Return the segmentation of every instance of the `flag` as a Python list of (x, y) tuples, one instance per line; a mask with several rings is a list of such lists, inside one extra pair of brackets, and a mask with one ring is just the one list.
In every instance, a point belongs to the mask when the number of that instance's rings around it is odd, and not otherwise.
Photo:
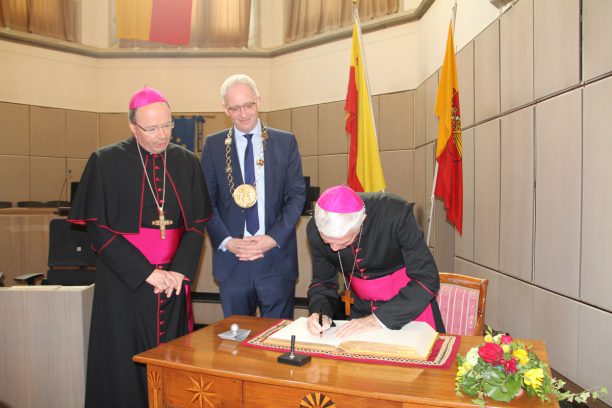
[(152, 14), (153, 0), (117, 0), (115, 4), (116, 10), (116, 30), (118, 38), (131, 39), (135, 39), (148, 41)]
[(461, 126), (458, 84), (454, 48), (452, 26), (452, 21), (449, 29), (444, 60), (441, 72), (435, 107), (435, 113), (438, 117), (438, 135), (436, 153), (436, 158), (438, 167), (435, 191), (435, 196), (443, 200), (446, 208), (448, 221), (453, 224), (461, 235), (462, 232), (463, 198), (462, 171), (462, 149)]
[(347, 95), (345, 104), (346, 120), (345, 128), (350, 140), (349, 155), (348, 184), (353, 190), (371, 192), (384, 190), (386, 186), (380, 159), (369, 90), (367, 82), (365, 63), (360, 38), (360, 30), (356, 20), (353, 26), (353, 31), (350, 68)]
[(124, 39), (133, 39), (177, 45), (185, 45), (189, 43), (191, 27), (192, 0), (116, 0), (116, 14), (117, 36)]
[(172, 134), (171, 142), (179, 145), (195, 153), (195, 141), (200, 139), (202, 137), (203, 127), (205, 120), (203, 116), (173, 116), (174, 126)]

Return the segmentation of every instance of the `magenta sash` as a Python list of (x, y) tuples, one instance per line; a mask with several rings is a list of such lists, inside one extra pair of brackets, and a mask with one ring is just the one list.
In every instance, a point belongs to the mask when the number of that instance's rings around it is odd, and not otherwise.
[(161, 238), (159, 229), (143, 228), (141, 226), (139, 234), (123, 234), (122, 236), (138, 249), (147, 259), (152, 265), (160, 265), (170, 263), (178, 247), (183, 231), (182, 229), (166, 229), (164, 241)]
[[(406, 273), (406, 268), (404, 267), (391, 274), (380, 278), (367, 280), (353, 276), (350, 280), (350, 287), (357, 297), (363, 300), (374, 301), (388, 301), (396, 295), (404, 287), (412, 280)], [(421, 314), (413, 320), (428, 323), (432, 328), (436, 329), (435, 321), (430, 303)], [(417, 281), (424, 289), (431, 293), (424, 285)], [(372, 312), (376, 308), (372, 306)]]

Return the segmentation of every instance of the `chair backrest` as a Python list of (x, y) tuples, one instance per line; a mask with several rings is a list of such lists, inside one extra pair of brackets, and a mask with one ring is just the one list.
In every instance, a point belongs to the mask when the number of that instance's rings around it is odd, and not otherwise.
[(69, 266), (76, 267), (96, 266), (96, 257), (91, 248), (90, 241), (87, 233), (85, 227), (69, 223), (64, 219), (59, 218), (50, 220), (49, 229), (49, 248), (48, 263), (49, 267), (65, 267)]
[(447, 333), (461, 335), (484, 335), (484, 320), (486, 296), (488, 284), (488, 280), (460, 274), (440, 272), (440, 289), (436, 297), (440, 309)]
[(92, 251), (88, 234), (84, 226), (74, 225), (61, 218), (51, 220), (49, 226), (49, 249), (47, 277), (43, 283), (49, 285), (78, 286), (89, 285), (94, 283), (95, 277), (96, 255)]

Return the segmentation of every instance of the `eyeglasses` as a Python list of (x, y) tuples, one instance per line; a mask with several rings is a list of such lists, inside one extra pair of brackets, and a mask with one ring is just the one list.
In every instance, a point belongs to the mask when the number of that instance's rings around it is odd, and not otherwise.
[(173, 121), (161, 125), (155, 126), (143, 127), (138, 124), (138, 123), (134, 122), (141, 130), (148, 134), (154, 134), (159, 130), (160, 130), (165, 133), (169, 131), (174, 128), (174, 123)]
[(228, 111), (232, 113), (236, 113), (242, 110), (243, 109), (247, 110), (247, 111), (252, 109), (257, 105), (256, 101), (252, 101), (244, 104), (243, 105), (229, 106), (226, 107)]

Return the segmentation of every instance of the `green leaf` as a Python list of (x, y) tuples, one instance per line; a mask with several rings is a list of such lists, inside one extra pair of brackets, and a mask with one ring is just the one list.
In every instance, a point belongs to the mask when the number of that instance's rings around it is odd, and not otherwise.
[(493, 399), (497, 401), (509, 402), (515, 397), (519, 390), (522, 383), (514, 377), (508, 377), (504, 382), (500, 383), (490, 384), (492, 383), (485, 383), (484, 388), (486, 395)]
[(485, 408), (485, 401), (482, 399), (475, 399), (471, 402), (478, 406), (482, 408)]

